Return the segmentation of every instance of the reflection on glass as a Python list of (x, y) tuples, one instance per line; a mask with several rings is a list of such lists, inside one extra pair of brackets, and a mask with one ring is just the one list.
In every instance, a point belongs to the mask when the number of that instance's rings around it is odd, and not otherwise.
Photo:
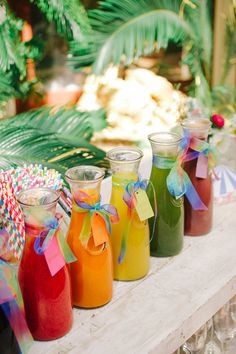
[(236, 325), (231, 315), (230, 308), (230, 303), (228, 303), (222, 307), (214, 316), (213, 319), (214, 325), (214, 329), (217, 337), (221, 343), (222, 347), (222, 351), (223, 353), (227, 352), (228, 347), (231, 341), (234, 337), (236, 332)]
[(186, 342), (184, 346), (184, 347), (190, 351), (190, 353), (195, 354), (200, 353), (201, 350), (204, 349), (206, 343), (207, 333), (207, 329), (206, 325), (203, 325), (200, 329), (193, 334)]

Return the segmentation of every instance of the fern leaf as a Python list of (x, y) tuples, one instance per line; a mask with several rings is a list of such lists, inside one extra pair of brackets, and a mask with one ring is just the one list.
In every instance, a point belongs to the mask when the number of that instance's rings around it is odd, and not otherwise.
[(26, 64), (24, 58), (22, 55), (22, 44), (20, 41), (20, 31), (23, 26), (23, 22), (15, 18), (4, 3), (0, 7), (0, 69), (4, 72), (10, 69), (11, 65), (15, 65), (19, 70), (23, 77), (26, 72)]
[[(22, 165), (23, 162), (30, 162), (41, 163), (44, 165), (50, 165), (62, 172), (68, 168), (77, 164), (94, 164), (104, 167), (108, 167), (105, 158), (105, 152), (90, 144), (88, 141), (91, 137), (93, 129), (86, 114), (73, 110), (61, 110), (55, 113), (49, 112), (49, 108), (43, 108), (37, 111), (31, 111), (6, 120), (0, 121), (0, 166), (6, 166), (8, 159), (10, 165)], [(97, 116), (101, 115), (100, 111)], [(90, 129), (88, 133), (89, 123)], [(94, 118), (96, 116), (94, 111)]]
[(212, 5), (210, 0), (191, 0), (192, 6), (185, 6), (184, 17), (185, 21), (192, 27), (196, 36), (196, 40), (194, 44), (195, 50), (198, 49), (198, 55), (197, 53), (198, 60), (201, 64), (204, 74), (210, 83), (211, 78), (212, 48), (212, 25), (211, 14), (212, 10), (211, 5)]
[(8, 120), (8, 125), (16, 127), (21, 127), (23, 121), (25, 126), (32, 128), (39, 129), (47, 133), (54, 133), (66, 135), (66, 136), (81, 137), (89, 141), (95, 131), (99, 131), (107, 126), (106, 119), (105, 111), (102, 109), (96, 111), (88, 112), (82, 112), (78, 111), (74, 108), (66, 109), (67, 108), (62, 108), (54, 112), (51, 107), (43, 107), (37, 110), (33, 110), (30, 112), (23, 113), (15, 117)]
[(100, 1), (98, 9), (89, 12), (90, 24), (94, 31), (93, 35), (86, 36), (86, 40), (78, 45), (74, 42), (72, 42), (70, 53), (70, 61), (72, 66), (77, 69), (84, 63), (85, 65), (93, 63), (93, 69), (96, 74), (100, 74), (107, 66), (110, 63), (118, 64), (124, 56), (125, 64), (128, 64), (141, 55), (149, 54), (155, 50), (161, 48), (166, 48), (170, 40), (181, 43), (188, 39), (195, 39), (195, 35), (190, 26), (187, 22), (179, 17), (178, 13), (179, 11), (180, 1), (173, 1), (167, 0), (163, 1), (155, 0), (150, 1), (144, 0), (123, 0), (121, 1), (111, 0)]
[(54, 21), (56, 24), (58, 32), (66, 36), (67, 39), (81, 40), (82, 34), (90, 31), (90, 28), (86, 12), (79, 0), (31, 0), (31, 2), (38, 6), (39, 10), (44, 13), (48, 21)]

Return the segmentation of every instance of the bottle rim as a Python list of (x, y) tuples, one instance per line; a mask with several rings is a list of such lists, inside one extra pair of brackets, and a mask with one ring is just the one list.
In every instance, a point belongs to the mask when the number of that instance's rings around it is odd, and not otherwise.
[[(170, 132), (155, 132), (149, 135), (148, 134), (148, 138), (151, 143), (158, 145), (163, 145), (167, 146), (179, 144), (182, 138), (179, 134)], [(161, 136), (166, 136), (166, 139), (162, 138), (161, 140)]]
[[(113, 162), (124, 164), (127, 164), (140, 161), (142, 158), (144, 154), (143, 153), (139, 148), (133, 147), (119, 147), (111, 149), (107, 152), (106, 156), (108, 160), (108, 161)], [(125, 154), (130, 154), (130, 157), (133, 153), (133, 158), (125, 159), (118, 159), (117, 155), (118, 156), (120, 153), (122, 156), (122, 152), (125, 156)]]
[[(50, 188), (46, 187), (41, 187), (39, 188), (30, 188), (25, 190), (21, 192), (17, 195), (17, 201), (18, 201), (20, 205), (28, 207), (49, 207), (55, 205), (58, 201), (60, 197), (60, 196), (59, 192)], [(47, 192), (54, 196), (54, 197), (51, 201), (47, 203), (37, 204), (23, 201), (22, 198), (25, 195), (30, 192), (30, 193), (35, 195), (39, 192)]]
[[(65, 172), (65, 178), (68, 183), (74, 183), (78, 182), (79, 183), (83, 183), (88, 184), (93, 182), (97, 182), (103, 179), (105, 175), (105, 174), (104, 170), (98, 167), (90, 165), (79, 165), (81, 166), (76, 166), (69, 169)], [(75, 176), (74, 172), (94, 172), (95, 174), (93, 178), (92, 179), (81, 177), (80, 179), (78, 176), (76, 177), (72, 177), (74, 173), (74, 176)], [(96, 175), (97, 173), (97, 177)]]
[(207, 118), (202, 118), (194, 119), (189, 118), (184, 120), (181, 123), (182, 128), (192, 130), (194, 131), (205, 130), (209, 129), (211, 127), (211, 123), (209, 119)]

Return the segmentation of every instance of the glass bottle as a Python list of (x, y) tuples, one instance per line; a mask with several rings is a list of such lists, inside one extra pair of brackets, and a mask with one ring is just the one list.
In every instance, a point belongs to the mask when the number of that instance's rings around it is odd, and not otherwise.
[[(153, 184), (156, 192), (157, 207), (158, 211), (157, 221), (154, 234), (150, 244), (151, 255), (161, 257), (173, 256), (177, 254), (182, 250), (183, 244), (184, 218), (183, 201), (182, 197), (178, 199), (171, 195), (167, 187), (167, 177), (175, 163), (177, 158), (178, 148), (181, 138), (179, 135), (172, 133), (153, 133), (148, 137), (151, 144), (153, 155), (153, 162), (150, 180)], [(149, 218), (149, 225), (151, 231), (152, 229), (154, 220)], [(150, 191), (150, 201), (153, 202), (153, 197)]]
[(35, 240), (41, 234), (43, 241), (48, 233), (48, 229), (45, 225), (45, 221), (55, 219), (56, 211), (56, 206), (60, 195), (56, 191), (46, 188), (33, 188), (20, 193), (18, 197), (19, 202), (24, 214), (26, 235), (23, 255), (20, 263), (18, 276), (24, 302), (27, 323), (34, 339), (39, 340), (52, 340), (63, 336), (69, 331), (72, 325), (72, 311), (71, 288), (69, 272), (66, 264), (52, 277), (46, 259), (43, 254), (36, 253), (35, 248)]
[(80, 237), (85, 220), (88, 211), (80, 212), (77, 209), (78, 202), (87, 203), (92, 206), (99, 202), (100, 198), (100, 189), (102, 180), (104, 177), (104, 171), (98, 167), (90, 166), (77, 166), (66, 171), (66, 179), (70, 186), (73, 198), (72, 205), (72, 214), (67, 239), (68, 243), (78, 260), (70, 265), (70, 269), (72, 285), (73, 304), (78, 307), (91, 308), (102, 306), (110, 301), (112, 297), (112, 290), (113, 276), (112, 261), (111, 246), (109, 238), (101, 245), (95, 246), (93, 232), (91, 228), (88, 243), (86, 247), (82, 244)]
[(20, 354), (21, 352), (17, 342), (16, 338), (12, 329), (9, 322), (0, 306), (0, 345), (1, 343), (0, 349), (0, 353), (9, 354)]
[[(125, 188), (129, 183), (138, 181), (138, 169), (143, 154), (141, 150), (134, 148), (116, 148), (109, 151), (107, 155), (112, 171), (112, 185), (111, 204), (117, 208), (120, 223), (112, 225), (111, 237), (113, 256), (114, 279), (123, 281), (139, 279), (145, 276), (149, 269), (149, 258), (150, 254), (149, 249), (149, 229), (147, 220), (141, 222), (135, 209), (129, 209), (123, 199)], [(125, 232), (127, 233), (126, 246), (126, 252), (123, 260), (119, 262), (119, 257), (121, 253), (122, 241)]]
[[(192, 236), (198, 236), (203, 235), (209, 233), (212, 227), (213, 209), (213, 189), (211, 176), (208, 172), (206, 178), (202, 178), (196, 177), (196, 172), (198, 157), (195, 158), (195, 159), (185, 162), (183, 166), (191, 181), (202, 201), (208, 209), (206, 210), (194, 210), (189, 202), (186, 197), (184, 200), (185, 220), (185, 234)], [(201, 141), (207, 141), (208, 134), (211, 124), (208, 119), (187, 119), (182, 122), (183, 131), (185, 135), (189, 135), (191, 144), (192, 139), (197, 139)], [(188, 153), (194, 152), (190, 147)]]

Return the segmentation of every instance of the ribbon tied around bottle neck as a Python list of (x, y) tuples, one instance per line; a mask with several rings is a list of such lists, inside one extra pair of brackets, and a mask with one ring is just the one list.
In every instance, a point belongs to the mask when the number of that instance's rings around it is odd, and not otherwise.
[(170, 194), (177, 199), (181, 198), (185, 195), (194, 210), (206, 210), (208, 209), (201, 199), (195, 188), (192, 183), (188, 175), (184, 170), (182, 166), (183, 161), (186, 161), (187, 152), (189, 147), (189, 137), (185, 136), (182, 140), (180, 144), (179, 151), (176, 159), (154, 155), (153, 158), (153, 163), (157, 168), (162, 169), (171, 169), (166, 179), (167, 187)]
[[(126, 254), (127, 242), (128, 237), (132, 223), (134, 214), (133, 211), (136, 208), (137, 204), (137, 200), (136, 193), (140, 189), (144, 191), (146, 191), (146, 190), (149, 184), (150, 185), (152, 189), (154, 201), (154, 220), (153, 227), (150, 241), (150, 243), (152, 239), (154, 234), (158, 211), (157, 208), (156, 195), (154, 187), (151, 181), (149, 181), (145, 179), (142, 180), (139, 175), (137, 182), (130, 182), (126, 185), (125, 190), (123, 195), (123, 199), (126, 204), (128, 208), (127, 210), (128, 222), (126, 223), (124, 231), (122, 236), (121, 247), (120, 252), (118, 258), (118, 262), (119, 264), (123, 262)], [(148, 214), (146, 219), (153, 216), (153, 211), (152, 214), (148, 216)]]
[[(77, 212), (82, 213), (86, 213), (83, 222), (82, 228), (79, 237), (81, 243), (84, 248), (88, 250), (88, 242), (92, 236), (96, 247), (101, 245), (105, 245), (107, 241), (107, 233), (110, 234), (111, 232), (111, 223), (118, 223), (119, 217), (116, 209), (113, 205), (109, 204), (105, 204), (101, 205), (101, 197), (98, 202), (94, 204), (90, 204), (86, 202), (78, 200), (74, 200), (76, 204), (73, 205), (73, 209)], [(87, 197), (87, 199), (91, 199), (90, 196), (83, 192), (83, 197)]]
[(218, 158), (218, 154), (219, 154), (216, 148), (212, 146), (206, 141), (196, 138), (191, 138), (189, 141), (189, 148), (193, 150), (192, 151), (187, 153), (184, 158), (184, 162), (187, 162), (192, 160), (197, 159), (196, 172), (196, 177), (201, 178), (207, 178), (208, 174), (208, 168), (214, 172), (214, 168), (216, 165)]
[(46, 259), (48, 266), (52, 276), (53, 276), (63, 267), (65, 263), (69, 264), (77, 260), (66, 241), (60, 230), (59, 222), (57, 217), (52, 217), (44, 223), (45, 230), (41, 231), (35, 240), (34, 244), (34, 248), (35, 252), (39, 255), (44, 255)]
[(24, 314), (23, 302), (18, 283), (15, 271), (12, 266), (8, 265), (5, 261), (0, 260), (0, 306), (10, 325), (14, 333), (18, 343), (20, 350), (22, 354), (26, 354), (33, 342), (32, 337), (28, 328)]

